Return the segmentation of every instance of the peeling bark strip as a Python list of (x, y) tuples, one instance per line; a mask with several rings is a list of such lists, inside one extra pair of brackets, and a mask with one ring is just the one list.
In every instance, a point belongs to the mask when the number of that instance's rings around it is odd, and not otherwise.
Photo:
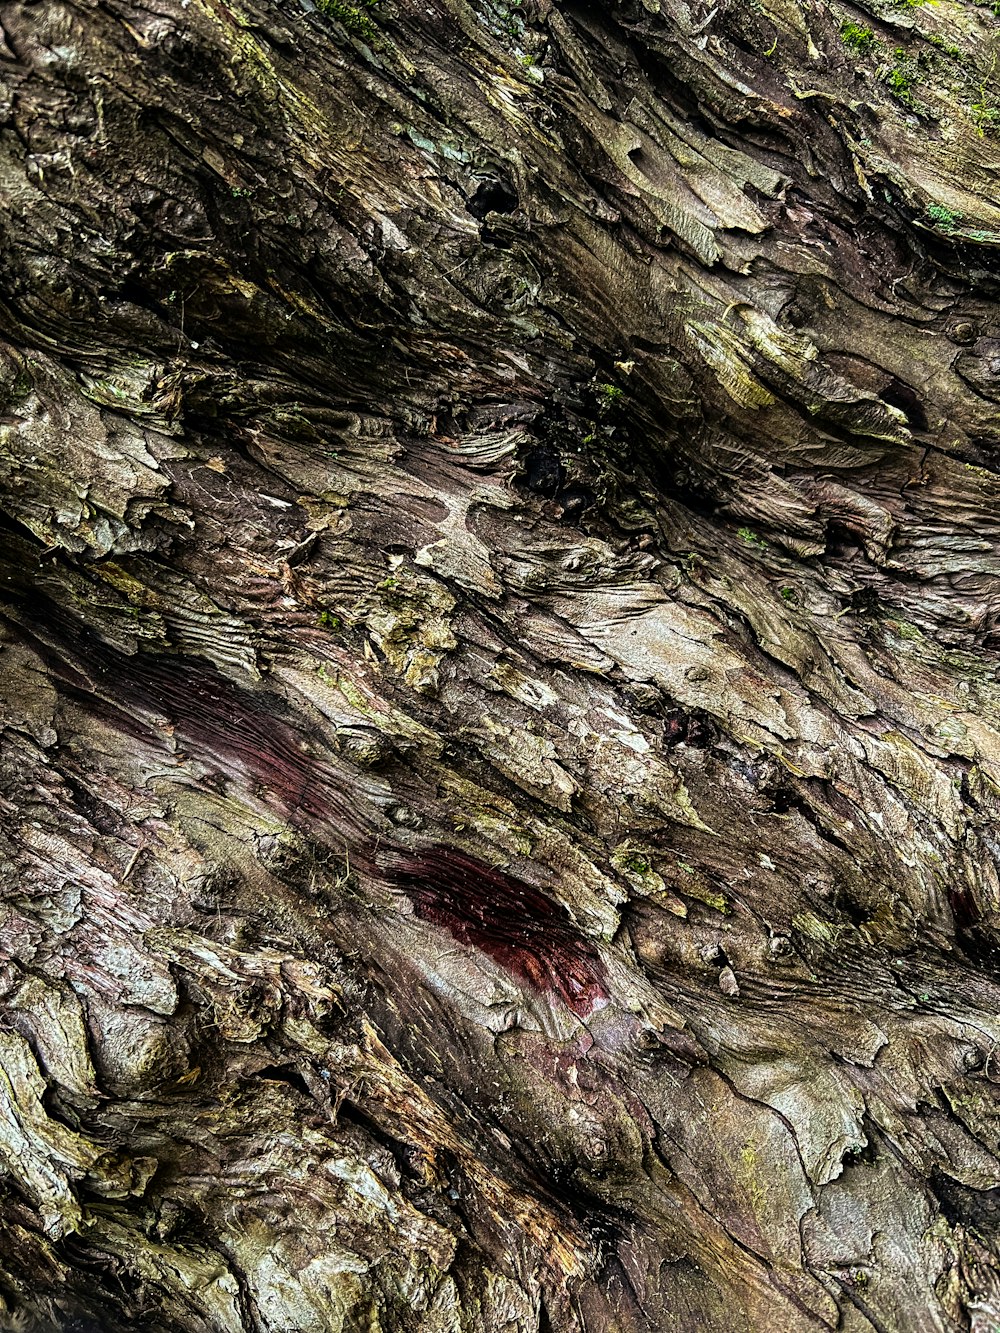
[(989, 4), (760, 0), (434, 0), (11, 0), (0, 19), (0, 1330), (36, 1333), (823, 1333), (990, 1333), (1000, 1325), (1000, 467), (1000, 212), (995, 195), (1000, 21)]

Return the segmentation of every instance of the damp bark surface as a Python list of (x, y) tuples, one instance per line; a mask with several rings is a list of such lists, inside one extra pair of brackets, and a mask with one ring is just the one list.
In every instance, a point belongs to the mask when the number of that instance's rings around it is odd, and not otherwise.
[(1000, 175), (999, 17), (974, 2), (584, 0), (323, 0), (7, 0), (0, 21), (0, 1328), (42, 1333), (989, 1333), (1000, 1325)]

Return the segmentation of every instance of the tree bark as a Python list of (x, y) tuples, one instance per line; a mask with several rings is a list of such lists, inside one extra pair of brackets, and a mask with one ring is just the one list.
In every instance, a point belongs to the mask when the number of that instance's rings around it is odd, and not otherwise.
[(384, 0), (11, 0), (3, 6), (0, 300), (0, 757), (0, 1327), (159, 1333), (570, 1333), (991, 1330), (1000, 1325), (1000, 654), (1000, 260), (994, 10), (968, 3), (681, 0)]

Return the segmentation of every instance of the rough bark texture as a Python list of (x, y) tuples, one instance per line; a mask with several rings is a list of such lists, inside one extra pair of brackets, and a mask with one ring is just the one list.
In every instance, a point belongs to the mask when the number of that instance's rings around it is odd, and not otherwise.
[(334, 0), (11, 0), (2, 7), (0, 554), (0, 987), (0, 1323), (5, 1328), (160, 1333), (568, 1333), (993, 1330), (1000, 1321), (1000, 682), (1000, 380), (997, 17), (972, 3), (612, 0), (389, 0), (377, 9)]

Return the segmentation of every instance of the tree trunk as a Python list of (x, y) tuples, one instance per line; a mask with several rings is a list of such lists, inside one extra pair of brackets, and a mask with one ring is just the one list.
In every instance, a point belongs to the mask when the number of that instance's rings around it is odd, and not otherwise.
[(162, 1333), (703, 1333), (994, 1330), (1000, 1322), (1000, 346), (994, 10), (976, 4), (821, 0), (385, 0), (12, 0), (3, 6), (0, 658), (0, 987), (0, 1328)]

